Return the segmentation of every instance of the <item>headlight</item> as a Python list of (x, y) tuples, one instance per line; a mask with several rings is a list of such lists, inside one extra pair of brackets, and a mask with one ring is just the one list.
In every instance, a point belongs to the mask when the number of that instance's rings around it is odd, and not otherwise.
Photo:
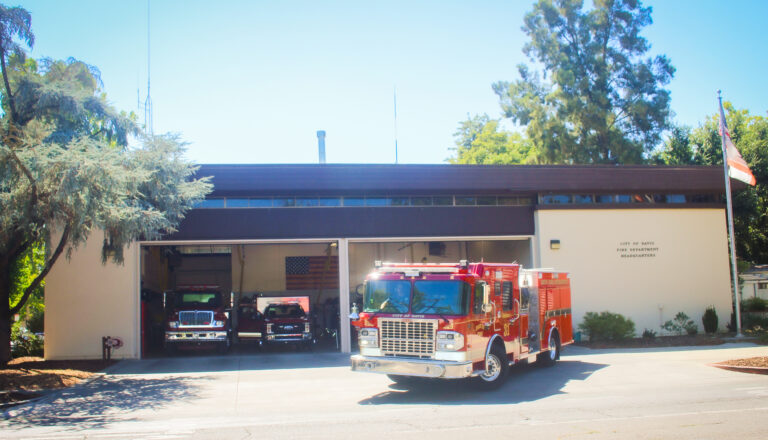
[(452, 331), (437, 331), (437, 351), (456, 351), (461, 350), (464, 346), (464, 335), (460, 333)]
[(169, 323), (169, 327), (172, 328), (178, 328), (179, 326), (179, 322), (177, 321), (170, 321)]
[(213, 326), (216, 327), (223, 327), (224, 325), (224, 321), (219, 320), (215, 320), (214, 322), (213, 320)]
[(310, 328), (310, 322), (309, 324), (308, 322), (304, 324), (304, 331), (305, 333), (309, 333), (311, 331)]
[(374, 328), (364, 328), (360, 330), (358, 337), (359, 347), (374, 348), (378, 347), (378, 329)]
[(273, 329), (273, 324), (269, 323), (267, 324), (266, 325), (266, 332), (268, 333), (272, 333)]

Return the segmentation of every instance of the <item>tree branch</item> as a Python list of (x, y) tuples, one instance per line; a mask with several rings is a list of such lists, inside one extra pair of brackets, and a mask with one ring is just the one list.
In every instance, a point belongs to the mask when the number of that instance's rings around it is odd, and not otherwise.
[(71, 230), (68, 224), (64, 229), (58, 244), (55, 250), (51, 256), (46, 262), (44, 267), (41, 272), (24, 291), (22, 297), (16, 305), (10, 308), (10, 314), (13, 315), (19, 312), (28, 299), (31, 294), (40, 284), (47, 275), (66, 246)]

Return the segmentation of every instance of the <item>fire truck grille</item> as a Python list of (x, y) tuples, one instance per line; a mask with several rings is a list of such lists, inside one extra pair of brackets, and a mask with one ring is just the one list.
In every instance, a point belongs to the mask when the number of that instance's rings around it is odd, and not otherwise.
[(179, 316), (180, 326), (184, 327), (191, 326), (211, 326), (213, 323), (213, 311), (180, 311)]
[(380, 319), (381, 343), (381, 349), (384, 354), (393, 355), (418, 356), (423, 357), (434, 355), (435, 341), (435, 336), (437, 325), (437, 320), (411, 320), (389, 319)]

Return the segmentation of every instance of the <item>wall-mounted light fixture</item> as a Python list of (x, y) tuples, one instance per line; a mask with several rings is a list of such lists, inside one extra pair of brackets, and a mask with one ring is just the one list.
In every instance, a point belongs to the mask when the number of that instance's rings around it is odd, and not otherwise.
[(555, 250), (561, 249), (560, 248), (560, 240), (558, 239), (552, 239), (554, 240), (550, 240), (550, 249)]

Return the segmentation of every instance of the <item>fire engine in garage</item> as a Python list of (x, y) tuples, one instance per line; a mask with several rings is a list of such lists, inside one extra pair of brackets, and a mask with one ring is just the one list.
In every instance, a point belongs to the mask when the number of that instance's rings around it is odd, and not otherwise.
[(355, 371), (387, 374), (393, 381), (405, 383), (416, 377), (452, 379), (473, 377), (480, 386), (490, 389), (500, 386), (507, 374), (510, 365), (534, 359), (542, 365), (553, 365), (559, 358), (562, 347), (573, 342), (569, 274), (546, 269), (523, 269), (519, 264), (471, 263), (463, 260), (457, 264), (404, 264), (375, 262), (376, 270), (367, 277), (364, 287), (362, 310), (353, 309), (350, 317), (357, 328), (360, 354), (351, 357), (351, 369)]
[(166, 312), (165, 346), (167, 351), (172, 352), (179, 348), (183, 349), (202, 348), (215, 348), (220, 352), (225, 352), (231, 347), (231, 327), (229, 310), (226, 306), (231, 304), (231, 296), (225, 305), (224, 297), (216, 285), (188, 285), (178, 287), (175, 291), (167, 292), (164, 297), (164, 307)]

